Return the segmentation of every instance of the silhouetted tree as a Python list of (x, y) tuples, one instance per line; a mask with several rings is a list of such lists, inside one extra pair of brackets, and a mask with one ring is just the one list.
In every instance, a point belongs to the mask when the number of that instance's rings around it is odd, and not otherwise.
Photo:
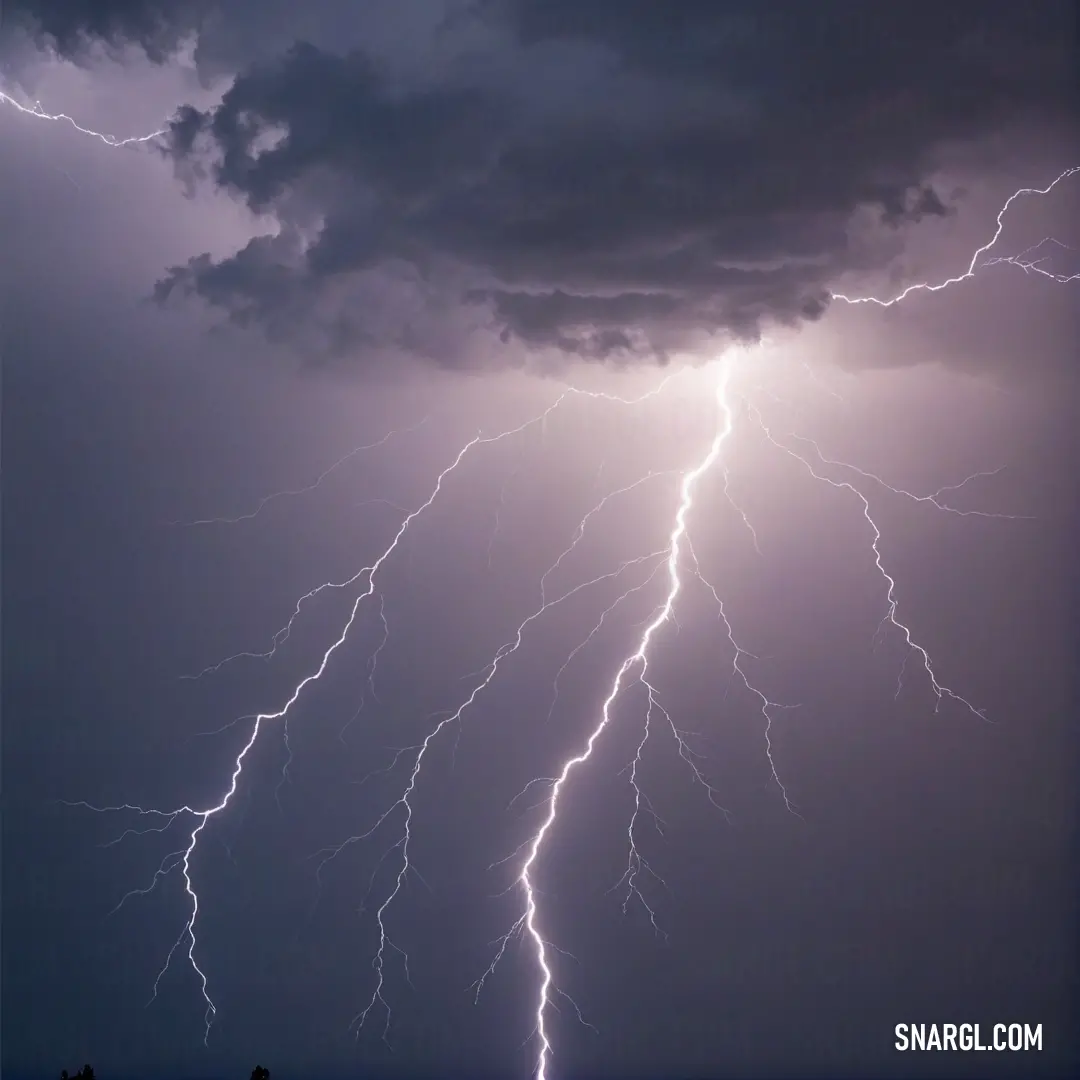
[(269, 1070), (260, 1065), (257, 1065), (251, 1074), (250, 1080), (270, 1080), (270, 1074)]
[(75, 1075), (72, 1079), (67, 1070), (62, 1070), (60, 1076), (60, 1080), (95, 1080), (93, 1068), (89, 1064), (85, 1064)]

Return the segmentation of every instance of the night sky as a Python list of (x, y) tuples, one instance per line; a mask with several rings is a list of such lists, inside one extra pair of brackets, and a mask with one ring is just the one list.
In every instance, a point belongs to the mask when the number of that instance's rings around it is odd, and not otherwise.
[[(1080, 172), (1010, 204), (993, 247), (965, 274), (1010, 194), (1080, 166), (1080, 33), (1075, 4), (1044, 0), (924, 5), (664, 0), (7, 0), (0, 23), (0, 357), (3, 380), (3, 1075), (29, 1080), (92, 1063), (99, 1079), (246, 1077), (257, 1061), (288, 1077), (624, 1077), (1068, 1077), (1079, 1071), (1077, 465), (1080, 460)], [(1041, 1053), (897, 1052), (899, 1023), (1042, 1024)], [(613, 682), (648, 635), (647, 665), (631, 663), (588, 757), (561, 784), (549, 829), (553, 780), (599, 728)], [(555, 979), (536, 1032), (541, 976), (532, 924)], [(705, 463), (682, 512), (680, 483)]]

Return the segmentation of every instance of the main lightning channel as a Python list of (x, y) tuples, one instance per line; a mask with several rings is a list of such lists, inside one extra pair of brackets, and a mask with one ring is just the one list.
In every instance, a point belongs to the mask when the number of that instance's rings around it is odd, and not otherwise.
[(668, 593), (659, 611), (646, 626), (634, 651), (621, 664), (601, 708), (600, 720), (589, 736), (584, 749), (577, 755), (566, 760), (554, 781), (548, 799), (548, 812), (533, 839), (518, 879), (525, 896), (524, 928), (532, 941), (541, 979), (535, 1017), (535, 1031), (540, 1043), (535, 1072), (536, 1080), (546, 1080), (551, 1048), (547, 1027), (547, 1016), (551, 1003), (550, 995), (553, 987), (553, 974), (548, 961), (547, 944), (538, 927), (538, 908), (532, 874), (543, 845), (556, 820), (560, 795), (573, 771), (591, 757), (595, 745), (610, 721), (611, 709), (623, 686), (623, 682), (630, 669), (639, 664), (639, 680), (644, 682), (647, 672), (649, 647), (657, 631), (670, 620), (682, 585), (679, 568), (682, 543), (686, 535), (687, 523), (698, 481), (718, 460), (723, 444), (733, 429), (733, 414), (727, 399), (727, 390), (731, 374), (731, 362), (725, 362), (721, 368), (717, 396), (723, 419), (706, 454), (696, 466), (684, 474), (680, 484), (680, 499), (667, 550)]

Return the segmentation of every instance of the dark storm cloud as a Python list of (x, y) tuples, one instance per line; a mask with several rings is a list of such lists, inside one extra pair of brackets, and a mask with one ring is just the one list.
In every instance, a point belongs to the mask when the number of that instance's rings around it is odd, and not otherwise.
[(882, 197), (882, 221), (896, 229), (906, 222), (917, 223), (928, 216), (945, 217), (956, 213), (955, 207), (947, 206), (933, 187), (927, 186), (920, 189), (902, 193), (892, 191), (884, 193)]
[(498, 291), (479, 295), (475, 298), (491, 300), (496, 317), (504, 326), (503, 339), (507, 341), (512, 333), (524, 341), (549, 344), (552, 325), (564, 329), (555, 343), (563, 352), (583, 354), (596, 358), (606, 358), (614, 353), (635, 351), (632, 337), (619, 328), (649, 315), (660, 319), (674, 312), (677, 304), (666, 294), (625, 293), (610, 297), (581, 297), (558, 291), (540, 294)]
[[(305, 43), (243, 69), (216, 110), (181, 109), (172, 128), (171, 152), (185, 176), (202, 176), (280, 220), (282, 235), (258, 240), (220, 263), (201, 255), (168, 273), (157, 294), (192, 293), (241, 322), (256, 322), (302, 341), (325, 338), (328, 319), (342, 352), (352, 348), (350, 309), (370, 296), (362, 283), (384, 267), (410, 266), (417, 284), (409, 295), (479, 306), (503, 337), (592, 356), (678, 349), (706, 334), (752, 337), (771, 324), (796, 325), (825, 311), (830, 286), (844, 272), (877, 268), (896, 254), (898, 229), (955, 211), (930, 182), (952, 148), (1021, 124), (1074, 123), (1069, 5), (955, 2), (918, 14), (898, 5), (631, 1), (584, 5), (572, 0), (490, 0), (459, 6), (432, 2), (426, 70), (392, 74), (376, 51), (340, 51)], [(868, 208), (881, 229), (854, 227), (855, 214)], [(411, 336), (413, 320), (401, 318), (394, 345)]]
[(62, 55), (79, 59), (94, 42), (102, 42), (115, 48), (130, 44), (142, 46), (150, 58), (161, 62), (174, 51), (183, 37), (198, 27), (204, 14), (210, 9), (210, 3), (202, 0), (8, 0), (5, 15)]

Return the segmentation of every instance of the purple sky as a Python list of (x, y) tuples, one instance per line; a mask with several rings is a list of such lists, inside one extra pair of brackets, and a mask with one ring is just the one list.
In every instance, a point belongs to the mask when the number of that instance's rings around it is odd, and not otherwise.
[[(668, 593), (663, 554), (576, 594), (539, 617), (473, 705), (432, 742), (410, 801), (410, 872), (382, 917), (412, 976), (387, 949), (381, 995), (358, 1037), (349, 1025), (378, 989), (379, 907), (396, 887), (405, 808), (322, 868), (313, 854), (366, 831), (402, 796), (421, 741), (483, 681), (485, 666), (538, 604), (541, 579), (603, 496), (661, 472), (606, 504), (549, 582), (548, 599), (670, 544), (682, 473), (701, 462), (718, 428), (717, 379), (732, 362), (733, 432), (696, 490), (687, 532), (704, 575), (721, 596), (750, 681), (779, 704), (767, 737), (759, 702), (732, 672), (733, 648), (684, 542), (679, 602), (653, 639), (647, 673), (699, 774), (658, 711), (634, 775), (649, 697), (634, 667), (589, 760), (571, 774), (530, 875), (549, 958), (562, 996), (545, 1009), (546, 1076), (1067, 1076), (1077, 1063), (1075, 497), (1077, 288), (1012, 264), (887, 308), (828, 303), (830, 294), (893, 296), (908, 284), (962, 273), (1010, 193), (1076, 166), (1075, 18), (1067, 4), (953, 4), (924, 21), (905, 11), (773, 5), (626, 3), (616, 9), (546, 0), (267, 3), (15, 2), (0, 34), (0, 92), (120, 137), (167, 129), (152, 144), (124, 149), (0, 102), (4, 457), (4, 1075), (38, 1077), (92, 1062), (99, 1077), (241, 1077), (259, 1060), (279, 1077), (534, 1075), (539, 977), (532, 937), (513, 940), (477, 1002), (471, 989), (524, 909), (518, 874), (548, 810), (546, 778), (583, 749), (615, 677)], [(164, 822), (61, 804), (213, 807), (252, 728), (244, 714), (279, 711), (337, 638), (364, 583), (313, 599), (271, 662), (244, 657), (197, 681), (180, 679), (241, 651), (265, 652), (303, 593), (372, 564), (468, 440), (532, 421), (568, 386), (634, 400), (658, 388), (637, 405), (571, 396), (540, 425), (469, 452), (385, 563), (345, 642), (287, 715), (263, 725), (228, 805), (200, 834), (189, 872), (200, 897), (195, 956), (217, 1010), (204, 1047), (204, 1001), (184, 940), (147, 1009), (156, 976), (192, 912), (178, 870), (108, 914), (191, 835), (192, 819), (103, 848), (126, 830)], [(1047, 236), (1061, 240), (1042, 270), (1078, 272), (1080, 175), (1011, 208), (993, 254), (1015, 255)], [(892, 1028), (902, 1022), (1042, 1023), (1041, 1054), (898, 1054)], [(903, 623), (932, 658), (936, 679), (986, 712), (985, 722), (947, 694), (937, 712), (931, 678), (896, 626), (875, 637), (888, 603), (858, 494), (820, 481), (766, 438), (755, 416), (824, 475), (866, 494)], [(1004, 516), (960, 516), (911, 499), (845, 467), (823, 465), (793, 436), (919, 496), (979, 473), (949, 504)], [(637, 817), (633, 841), (651, 867), (623, 911), (635, 781), (664, 824)], [(295, 496), (352, 449), (414, 426), (341, 463), (314, 489)], [(606, 609), (652, 570), (558, 675)]]

